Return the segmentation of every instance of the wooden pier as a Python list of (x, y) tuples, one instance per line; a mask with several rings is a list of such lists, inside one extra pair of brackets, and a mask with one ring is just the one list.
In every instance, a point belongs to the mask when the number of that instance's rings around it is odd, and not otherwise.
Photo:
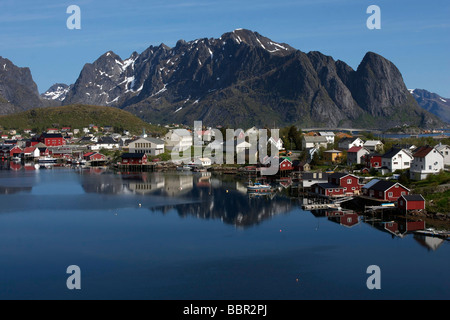
[(155, 170), (156, 165), (152, 163), (148, 164), (117, 164), (113, 166), (113, 170), (114, 169), (121, 172), (151, 172)]

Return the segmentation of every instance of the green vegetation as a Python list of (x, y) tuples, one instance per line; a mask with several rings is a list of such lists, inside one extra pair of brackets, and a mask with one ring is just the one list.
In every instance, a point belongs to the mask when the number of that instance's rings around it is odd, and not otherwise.
[(426, 137), (414, 138), (408, 137), (410, 138), (394, 139), (383, 139), (382, 141), (384, 144), (384, 150), (388, 150), (394, 146), (395, 144), (408, 145), (414, 145), (418, 147), (427, 145), (434, 146), (438, 144), (440, 141), (443, 145), (444, 144), (450, 145), (450, 136), (449, 138), (441, 139), (438, 141), (432, 137)]
[(433, 175), (428, 176), (426, 180), (416, 181), (404, 180), (402, 181), (406, 186), (412, 190), (414, 194), (421, 194), (426, 200), (426, 207), (428, 212), (433, 213), (438, 213), (450, 214), (450, 172), (442, 171), (440, 173)]
[(295, 126), (287, 126), (289, 127), (282, 128), (279, 133), (280, 138), (283, 140), (283, 144), (286, 149), (289, 150), (301, 150), (302, 148), (302, 131)]
[(127, 130), (134, 134), (140, 134), (144, 128), (147, 133), (155, 134), (162, 134), (166, 132), (165, 128), (148, 124), (130, 113), (117, 108), (85, 105), (71, 105), (69, 106), (55, 107), (34, 109), (16, 114), (4, 116), (0, 116), (0, 125), (6, 130), (11, 129), (15, 129), (20, 132), (26, 129), (31, 129), (35, 132), (41, 132), (51, 127), (68, 127), (80, 129), (87, 127), (92, 123), (99, 127), (108, 126), (113, 127), (116, 132), (121, 133), (125, 130)]
[(436, 193), (432, 193), (424, 195), (425, 200), (426, 198), (427, 207), (427, 211), (433, 213), (445, 213), (448, 215), (450, 212), (450, 189), (446, 190), (447, 191)]

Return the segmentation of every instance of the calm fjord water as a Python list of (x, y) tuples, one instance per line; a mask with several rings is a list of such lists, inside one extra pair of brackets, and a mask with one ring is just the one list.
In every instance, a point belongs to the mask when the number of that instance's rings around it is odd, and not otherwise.
[[(244, 184), (231, 177), (213, 176), (208, 173), (172, 173), (116, 174), (111, 171), (55, 168), (51, 170), (0, 170), (0, 299), (201, 299), (250, 300), (340, 299), (450, 299), (450, 242), (431, 238), (422, 238), (409, 234), (402, 238), (392, 235), (360, 217), (350, 223), (301, 210), (301, 200), (287, 198), (288, 191), (282, 190), (272, 198), (249, 198)], [(75, 264), (81, 268), (81, 290), (68, 290), (66, 268)], [(381, 290), (368, 290), (366, 283), (369, 276), (366, 271), (369, 265), (379, 265), (381, 272)]]

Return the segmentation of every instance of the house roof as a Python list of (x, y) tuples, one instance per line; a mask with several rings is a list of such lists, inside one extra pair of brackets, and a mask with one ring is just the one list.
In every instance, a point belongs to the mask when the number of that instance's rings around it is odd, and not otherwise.
[(381, 144), (383, 143), (379, 140), (369, 140), (365, 142), (364, 145), (367, 146), (375, 146), (379, 144)]
[(359, 147), (355, 146), (351, 148), (346, 152), (351, 153), (356, 153), (360, 151), (362, 148), (363, 150), (363, 147)]
[(88, 157), (96, 153), (97, 152), (89, 152), (85, 154), (84, 153), (83, 157)]
[(404, 195), (400, 196), (402, 197), (407, 201), (425, 201), (425, 200), (422, 195), (418, 194), (413, 194), (411, 195)]
[(340, 179), (346, 176), (347, 176), (351, 175), (349, 176), (357, 177), (349, 173), (337, 172), (334, 173), (332, 173), (329, 177), (333, 179), (334, 178)]
[(23, 150), (25, 154), (26, 153), (31, 153), (35, 151), (36, 149), (36, 147), (28, 147)]
[(398, 154), (399, 152), (403, 150), (404, 149), (398, 148), (391, 148), (390, 150), (385, 153), (382, 157), (385, 158), (391, 158)]
[(443, 152), (441, 151), (447, 148), (449, 148), (450, 150), (450, 147), (448, 145), (440, 144), (438, 145), (435, 146), (435, 147), (438, 151)]
[(136, 158), (140, 159), (144, 157), (145, 155), (145, 153), (125, 153), (120, 157), (125, 158)]
[(62, 138), (64, 137), (60, 134), (62, 133), (43, 133), (42, 136), (44, 138)]
[(113, 139), (113, 138), (109, 136), (105, 136), (105, 137), (100, 138), (98, 142), (98, 144), (118, 144), (118, 142)]
[(379, 179), (372, 179), (372, 180), (368, 182), (368, 183), (363, 186), (364, 189), (368, 189), (372, 187), (374, 185), (380, 181)]
[(358, 137), (345, 137), (343, 138), (339, 141), (339, 145), (340, 144), (348, 142), (351, 143), (358, 139), (362, 140)]
[(325, 136), (305, 136), (303, 137), (306, 142), (325, 143), (329, 142), (328, 141)]
[(371, 190), (380, 191), (385, 191), (397, 184), (407, 190), (410, 190), (405, 187), (397, 182), (388, 181), (384, 180), (382, 180), (372, 185), (374, 186), (370, 187)]
[(434, 148), (430, 146), (422, 146), (415, 150), (414, 154), (412, 155), (416, 158), (422, 158), (427, 156)]

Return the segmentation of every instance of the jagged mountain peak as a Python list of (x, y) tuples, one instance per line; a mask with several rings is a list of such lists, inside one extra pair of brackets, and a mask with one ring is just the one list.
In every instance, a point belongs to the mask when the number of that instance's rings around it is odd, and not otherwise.
[[(416, 125), (428, 123), (431, 118), (420, 109), (407, 90), (400, 72), (392, 62), (373, 52), (366, 53), (356, 71), (344, 62), (316, 51), (304, 53), (284, 43), (279, 43), (248, 29), (237, 29), (225, 33), (219, 38), (201, 38), (189, 41), (179, 40), (173, 48), (164, 45), (150, 46), (141, 53), (133, 52), (129, 58), (123, 60), (112, 51), (108, 51), (93, 63), (85, 65), (77, 81), (68, 94), (63, 104), (81, 103), (113, 106), (125, 109), (149, 121), (190, 123), (195, 120), (203, 120), (212, 125), (222, 124), (237, 125), (262, 125), (270, 118), (281, 124), (291, 123), (329, 126), (350, 125), (358, 121), (365, 124), (369, 118), (372, 127), (381, 123), (371, 119), (379, 117), (387, 119), (382, 126), (394, 126), (399, 121), (403, 123), (410, 121)], [(409, 111), (407, 116), (402, 115), (406, 107)]]
[(71, 88), (69, 85), (61, 83), (57, 83), (57, 84), (52, 85), (47, 91), (42, 94), (41, 95), (42, 98), (47, 100), (62, 101), (65, 99), (67, 94)]

